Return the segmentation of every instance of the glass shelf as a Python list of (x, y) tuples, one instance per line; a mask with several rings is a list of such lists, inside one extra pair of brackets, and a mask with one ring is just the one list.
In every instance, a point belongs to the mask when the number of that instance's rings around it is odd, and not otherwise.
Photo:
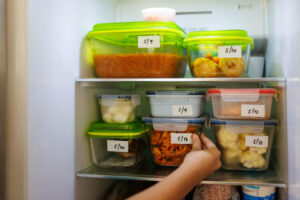
[[(205, 184), (217, 184), (240, 185), (255, 185), (266, 186), (281, 187), (285, 188), (286, 184), (284, 183), (283, 179), (273, 168), (269, 168), (267, 171), (261, 172), (232, 171), (225, 170), (221, 169), (214, 174), (206, 178), (202, 183)], [(142, 166), (137, 169), (129, 170), (123, 170), (119, 169), (115, 170), (111, 169), (103, 169), (98, 167), (94, 165), (92, 165), (77, 173), (77, 177), (94, 178), (114, 179), (131, 180), (156, 181), (161, 181), (165, 177), (171, 173), (176, 168), (170, 167), (148, 167)]]

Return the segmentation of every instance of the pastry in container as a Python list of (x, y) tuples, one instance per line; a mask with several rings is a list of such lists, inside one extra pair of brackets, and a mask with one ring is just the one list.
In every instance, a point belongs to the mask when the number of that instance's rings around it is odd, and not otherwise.
[(200, 134), (201, 127), (202, 127), (206, 119), (202, 118), (157, 118), (143, 117), (142, 121), (149, 125), (151, 129), (149, 133), (150, 146), (153, 160), (156, 165), (165, 166), (179, 166), (183, 162), (185, 155), (191, 151), (192, 147), (192, 142), (191, 138), (192, 134)]
[(154, 117), (200, 117), (203, 112), (204, 96), (204, 92), (190, 91), (147, 91), (146, 94), (150, 101), (151, 109), (151, 115)]
[(185, 76), (187, 58), (183, 40), (186, 38), (186, 33), (178, 26), (173, 22), (158, 22), (147, 21), (143, 22), (130, 22), (110, 23), (96, 24), (91, 32), (88, 33), (87, 38), (90, 42), (90, 46), (92, 51), (96, 75), (101, 78), (166, 78), (181, 77)]
[(238, 89), (208, 89), (207, 94), (207, 98), (212, 101), (213, 113), (214, 117), (221, 119), (269, 119), (271, 115), (272, 106), (273, 98), (277, 99), (277, 90), (270, 88), (250, 88), (244, 89), (240, 88)]
[(193, 32), (189, 33), (188, 38), (184, 40), (188, 50), (189, 64), (191, 73), (195, 77), (246, 77), (248, 68), (248, 61), (250, 56), (251, 50), (254, 47), (252, 38), (248, 37), (247, 31), (241, 30), (222, 30), (218, 31), (203, 31)]
[(211, 124), (214, 130), (217, 145), (221, 153), (222, 168), (230, 170), (262, 171), (268, 169), (270, 157), (274, 135), (277, 129), (278, 120), (266, 120), (262, 121), (256, 120), (249, 121), (245, 120), (229, 120), (211, 119)]
[(90, 144), (90, 149), (92, 161), (97, 166), (105, 168), (129, 168), (137, 166), (141, 160), (143, 156), (143, 152), (146, 148), (148, 128), (143, 125), (140, 121), (138, 121), (125, 124), (110, 124), (101, 122), (97, 122), (92, 124), (87, 132)]
[(140, 96), (135, 94), (124, 94), (120, 95), (114, 94), (104, 94), (98, 96), (98, 101), (100, 106), (101, 112), (102, 120), (107, 123), (125, 123), (132, 122), (136, 120), (136, 108), (140, 103)]

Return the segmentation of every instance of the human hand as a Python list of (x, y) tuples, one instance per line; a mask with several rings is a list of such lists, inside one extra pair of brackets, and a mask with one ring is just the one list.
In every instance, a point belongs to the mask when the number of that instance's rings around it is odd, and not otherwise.
[(212, 174), (218, 169), (221, 167), (220, 154), (220, 152), (212, 141), (209, 139), (202, 133), (200, 137), (201, 137), (201, 142), (199, 138), (196, 134), (192, 134), (192, 140), (193, 146), (191, 152), (186, 155), (184, 160), (183, 165), (188, 167), (192, 170), (195, 170), (195, 176), (199, 180), (201, 180), (207, 176)]

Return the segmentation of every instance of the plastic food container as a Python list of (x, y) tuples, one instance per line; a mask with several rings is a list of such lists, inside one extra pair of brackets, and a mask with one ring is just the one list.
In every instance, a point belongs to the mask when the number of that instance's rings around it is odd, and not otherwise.
[(204, 93), (200, 92), (182, 91), (149, 91), (146, 93), (150, 100), (151, 108), (151, 115), (155, 117), (199, 117), (203, 113), (203, 109)]
[(142, 13), (144, 20), (149, 21), (174, 21), (176, 13), (176, 10), (171, 8), (147, 8), (142, 10)]
[(148, 130), (141, 122), (135, 122), (124, 124), (110, 124), (98, 122), (92, 124), (89, 129), (87, 133), (90, 143), (90, 149), (92, 160), (94, 164), (100, 167), (107, 168), (123, 168), (132, 167), (136, 166), (141, 159), (143, 150), (145, 149), (146, 145), (145, 143), (147, 139), (146, 134)]
[(183, 162), (185, 155), (191, 151), (192, 147), (191, 135), (194, 133), (199, 134), (201, 128), (205, 121), (205, 118), (155, 118), (145, 117), (141, 120), (153, 128), (149, 135), (150, 137), (150, 143), (153, 161), (158, 165), (165, 166), (179, 166)]
[(274, 134), (277, 126), (277, 120), (256, 121), (236, 120), (225, 120), (211, 119), (211, 125), (213, 126), (218, 147), (220, 148), (221, 154), (222, 168), (230, 170), (241, 170), (258, 171), (262, 171), (267, 169), (269, 165), (270, 156)]
[(277, 91), (274, 89), (268, 89), (263, 89), (208, 89), (208, 93), (207, 97), (212, 100), (213, 111), (214, 117), (221, 119), (269, 119), (271, 115), (272, 102), (273, 98), (277, 98)]
[(276, 191), (275, 187), (259, 186), (242, 186), (242, 188), (244, 200), (275, 200), (276, 198)]
[(185, 75), (187, 58), (183, 40), (186, 38), (186, 33), (178, 26), (173, 22), (155, 22), (147, 21), (145, 22), (132, 22), (112, 23), (96, 24), (91, 32), (87, 35), (93, 54), (96, 76), (103, 78), (161, 78), (182, 77)]
[(98, 96), (99, 103), (101, 110), (102, 120), (107, 123), (125, 123), (132, 122), (136, 120), (136, 106), (140, 104), (140, 96), (138, 95), (110, 95), (106, 94), (108, 95), (102, 95)]
[(253, 43), (253, 39), (249, 37), (246, 31), (242, 30), (223, 30), (221, 31), (205, 31), (191, 32), (185, 40), (185, 43), (188, 49), (189, 60), (190, 70), (193, 76), (198, 77), (243, 77), (247, 76), (248, 59), (249, 59), (251, 49), (254, 47)]

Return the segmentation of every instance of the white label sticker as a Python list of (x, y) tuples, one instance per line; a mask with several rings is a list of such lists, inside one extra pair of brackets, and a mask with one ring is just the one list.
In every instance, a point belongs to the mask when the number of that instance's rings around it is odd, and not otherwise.
[(160, 36), (138, 36), (138, 48), (160, 48)]
[(107, 140), (107, 151), (110, 152), (128, 152), (128, 141), (123, 141), (111, 140)]
[(268, 136), (252, 136), (248, 135), (247, 137), (246, 135), (245, 141), (245, 145), (248, 147), (268, 147)]
[(246, 104), (242, 104), (241, 107), (241, 116), (246, 117), (260, 117), (264, 118), (265, 116), (265, 105), (260, 105)]
[(191, 137), (192, 133), (171, 133), (171, 144), (192, 144)]
[(218, 57), (221, 58), (241, 58), (242, 56), (242, 50), (241, 46), (218, 46)]
[(171, 116), (192, 116), (193, 114), (192, 105), (176, 105), (172, 106), (173, 111), (173, 115)]

